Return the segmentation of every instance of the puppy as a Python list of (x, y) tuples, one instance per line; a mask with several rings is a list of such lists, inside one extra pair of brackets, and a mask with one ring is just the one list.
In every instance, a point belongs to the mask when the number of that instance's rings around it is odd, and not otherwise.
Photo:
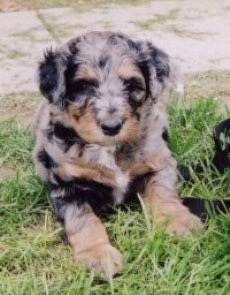
[(106, 276), (111, 276), (122, 270), (122, 255), (110, 242), (104, 226), (96, 214), (103, 208), (109, 205), (118, 205), (139, 194), (149, 210), (154, 222), (163, 226), (167, 232), (185, 235), (196, 229), (202, 229), (201, 221), (189, 212), (187, 208), (182, 205), (177, 193), (176, 164), (167, 145), (168, 133), (168, 124), (162, 92), (171, 78), (175, 79), (175, 68), (167, 54), (150, 43), (133, 41), (124, 35), (110, 32), (92, 32), (71, 40), (55, 50), (47, 50), (39, 66), (38, 73), (40, 90), (45, 98), (38, 110), (34, 130), (36, 141), (33, 156), (37, 173), (49, 186), (51, 203), (58, 218), (62, 221), (77, 262), (83, 263), (89, 268), (104, 272)]

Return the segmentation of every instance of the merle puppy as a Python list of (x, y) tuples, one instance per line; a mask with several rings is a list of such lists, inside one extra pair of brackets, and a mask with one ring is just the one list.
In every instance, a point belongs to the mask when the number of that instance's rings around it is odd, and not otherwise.
[(170, 79), (175, 75), (174, 68), (168, 55), (150, 43), (133, 41), (121, 34), (108, 32), (92, 32), (73, 39), (55, 50), (48, 50), (39, 66), (39, 84), (41, 92), (45, 98), (38, 110), (34, 131), (36, 140), (34, 151), (34, 160), (39, 177), (49, 184), (51, 192), (50, 196), (52, 205), (56, 214), (62, 221), (77, 262), (104, 272), (108, 277), (122, 270), (122, 256), (118, 250), (112, 246), (102, 222), (95, 213), (109, 204), (116, 205), (123, 203), (130, 197), (130, 191), (134, 195), (139, 194), (145, 203), (155, 223), (162, 225), (166, 231), (186, 235), (193, 230), (202, 228), (201, 222), (182, 205), (177, 193), (176, 164), (167, 145), (168, 124), (162, 92)]

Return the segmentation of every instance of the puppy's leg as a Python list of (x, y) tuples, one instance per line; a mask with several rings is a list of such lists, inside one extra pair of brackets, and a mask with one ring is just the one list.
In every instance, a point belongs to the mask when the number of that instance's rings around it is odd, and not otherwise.
[[(147, 184), (143, 197), (147, 205), (150, 209), (154, 222), (165, 228), (168, 233), (175, 233), (179, 235), (184, 236), (188, 234), (194, 230), (201, 230), (203, 226), (199, 218), (192, 214), (181, 202), (177, 194), (177, 190), (176, 185), (177, 180), (176, 171), (173, 165), (168, 165), (153, 176), (152, 177)], [(173, 158), (172, 161), (173, 164)]]
[(51, 158), (47, 153), (44, 148), (42, 144), (40, 144), (37, 142), (34, 148), (33, 153), (33, 160), (34, 162), (37, 175), (44, 181), (47, 181), (49, 176), (49, 168), (53, 167), (52, 166), (52, 162), (53, 162)]
[(94, 214), (91, 208), (88, 204), (83, 204), (80, 206), (73, 202), (65, 201), (65, 197), (57, 197), (51, 194), (52, 201), (54, 209), (59, 218), (61, 218), (64, 222), (64, 227), (69, 241), (73, 249), (76, 262), (85, 264), (90, 269), (94, 269), (97, 271), (102, 271), (106, 277), (110, 277), (122, 270), (122, 256), (118, 250), (111, 245), (105, 229), (99, 218)]

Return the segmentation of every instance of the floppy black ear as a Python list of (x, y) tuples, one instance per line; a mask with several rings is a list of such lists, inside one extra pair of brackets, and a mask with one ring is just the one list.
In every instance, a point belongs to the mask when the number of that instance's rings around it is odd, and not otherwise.
[(178, 90), (182, 87), (183, 88), (182, 76), (182, 72), (180, 72), (180, 69), (176, 62), (167, 54), (162, 50), (156, 47), (152, 44), (148, 42), (149, 43), (142, 43), (142, 48), (145, 53), (145, 60), (147, 65), (148, 73), (148, 84), (150, 94), (152, 98), (156, 101), (161, 95), (164, 89), (170, 81), (177, 86)]
[(61, 55), (61, 53), (56, 50), (49, 49), (45, 52), (44, 56), (44, 60), (40, 62), (38, 70), (39, 87), (41, 92), (50, 102), (62, 107), (64, 106), (65, 93), (66, 91), (64, 74), (66, 69), (66, 64), (67, 64), (65, 56)]
[(169, 56), (162, 50), (154, 46), (150, 46), (149, 51), (150, 58), (149, 63), (149, 71), (150, 77), (149, 81), (150, 85), (149, 84), (150, 92), (152, 97), (157, 100), (163, 91), (169, 80), (170, 74), (170, 65)]

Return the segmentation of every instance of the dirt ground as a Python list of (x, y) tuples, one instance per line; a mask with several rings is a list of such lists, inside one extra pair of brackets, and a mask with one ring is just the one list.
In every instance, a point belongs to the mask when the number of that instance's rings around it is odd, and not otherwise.
[(0, 12), (0, 59), (1, 63), (0, 72), (0, 94), (37, 91), (36, 78), (36, 70), (37, 64), (45, 48), (58, 45), (72, 37), (90, 30), (111, 30), (123, 32), (134, 38), (150, 40), (180, 61), (185, 72), (190, 74), (214, 71), (218, 72), (223, 71), (228, 72), (230, 68), (230, 53), (229, 49), (230, 39), (230, 4), (229, 0), (212, 1), (202, 0), (145, 1), (118, 1), (119, 5), (111, 4), (111, 1), (102, 1), (107, 4), (81, 10), (80, 4), (73, 7), (48, 9), (24, 10), (22, 3), (47, 3), (43, 1), (5, 1), (1, 3), (1, 7), (5, 12)]

